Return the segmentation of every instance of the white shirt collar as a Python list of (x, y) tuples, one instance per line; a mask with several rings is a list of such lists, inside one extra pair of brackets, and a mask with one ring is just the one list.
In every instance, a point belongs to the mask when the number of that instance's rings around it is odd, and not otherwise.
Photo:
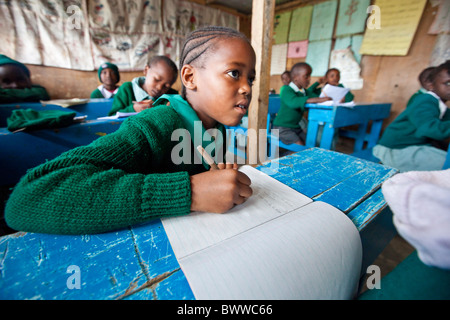
[(431, 95), (437, 99), (438, 99), (439, 103), (440, 115), (439, 119), (440, 118), (441, 120), (447, 110), (447, 108), (446, 104), (442, 101), (438, 95), (431, 91), (429, 91), (425, 92)]
[(102, 94), (104, 97), (104, 98), (108, 99), (112, 97), (112, 96), (116, 94), (119, 88), (118, 87), (113, 91), (115, 92), (111, 92), (105, 88), (103, 84), (99, 86), (98, 89)]
[(297, 87), (299, 86), (297, 86), (291, 81), (289, 84), (290, 87), (296, 92), (300, 92), (304, 94), (305, 94), (305, 89), (303, 88), (301, 89)]

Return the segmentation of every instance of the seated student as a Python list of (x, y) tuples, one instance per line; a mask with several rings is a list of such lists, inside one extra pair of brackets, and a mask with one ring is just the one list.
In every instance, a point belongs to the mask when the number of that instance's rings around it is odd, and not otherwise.
[(427, 93), (416, 96), (408, 107), (387, 127), (378, 143), (373, 149), (373, 154), (380, 159), (383, 164), (396, 168), (401, 172), (410, 171), (420, 171), (441, 170), (445, 162), (447, 152), (433, 146), (433, 141), (440, 141), (450, 138), (450, 112), (445, 104), (450, 98), (450, 59), (448, 61), (434, 69), (430, 77), (432, 83), (430, 89)]
[(306, 88), (309, 86), (312, 69), (307, 63), (301, 62), (294, 65), (290, 73), (291, 81), (288, 85), (284, 85), (280, 91), (281, 106), (273, 122), (273, 129), (279, 129), (279, 139), (286, 144), (292, 144), (294, 143), (304, 145), (306, 137), (306, 135), (299, 124), (303, 116), (305, 109), (305, 104), (310, 103), (319, 103), (332, 99), (328, 97), (320, 98), (315, 94)]
[(98, 78), (102, 84), (95, 89), (91, 94), (90, 98), (102, 98), (109, 99), (114, 97), (120, 87), (116, 85), (120, 80), (120, 74), (118, 68), (115, 64), (109, 62), (105, 62), (99, 67), (98, 72)]
[[(155, 102), (155, 106), (125, 120), (117, 131), (97, 139), (89, 145), (75, 148), (29, 171), (15, 187), (6, 205), (5, 212), (6, 221), (12, 229), (35, 232), (63, 234), (82, 234), (106, 232), (142, 223), (159, 218), (188, 214), (192, 211), (224, 213), (236, 205), (242, 204), (252, 193), (248, 176), (237, 170), (237, 165), (220, 163), (220, 150), (225, 149), (224, 140), (207, 137), (209, 129), (224, 133), (224, 125), (231, 126), (237, 125), (248, 108), (250, 103), (255, 72), (256, 55), (248, 39), (242, 34), (230, 28), (212, 26), (197, 29), (187, 36), (180, 57), (182, 95), (165, 95)], [(216, 144), (214, 150), (220, 170), (210, 170), (210, 165), (193, 159), (200, 156), (195, 148), (201, 142), (206, 150), (211, 149), (210, 143)], [(181, 141), (173, 141), (172, 135), (175, 131), (187, 135), (180, 138), (192, 149), (181, 156), (177, 150)], [(201, 127), (201, 137), (196, 136), (195, 124)], [(188, 157), (187, 161), (179, 161), (181, 157)]]
[(418, 79), (421, 86), (421, 88), (411, 96), (407, 103), (407, 107), (409, 105), (416, 96), (420, 94), (425, 93), (431, 89), (432, 82), (431, 81), (430, 76), (435, 67), (428, 67), (423, 70), (419, 75)]
[(30, 71), (25, 65), (2, 54), (0, 54), (0, 103), (31, 102), (38, 102), (41, 100), (50, 100), (49, 96), (45, 88), (41, 86), (32, 84), (30, 77)]
[(280, 89), (280, 95), (281, 93), (281, 92), (284, 87), (284, 86), (288, 86), (291, 81), (290, 72), (287, 70), (281, 74), (281, 79), (283, 84), (281, 88)]
[(153, 56), (148, 62), (144, 69), (144, 73), (145, 77), (136, 77), (130, 82), (126, 82), (121, 85), (116, 95), (115, 95), (112, 107), (108, 115), (113, 115), (117, 112), (140, 112), (151, 107), (152, 107), (154, 101), (162, 95), (167, 93), (176, 80), (178, 73), (178, 69), (172, 60), (165, 56)]
[[(324, 77), (320, 78), (319, 81), (314, 83), (309, 89), (313, 91), (316, 95), (320, 96), (322, 89), (318, 86), (323, 85), (322, 87), (328, 84), (335, 86), (344, 87), (343, 85), (339, 83), (340, 81), (340, 72), (337, 68), (332, 68), (328, 70), (327, 71)], [(354, 97), (354, 95), (349, 91), (346, 95), (340, 102), (345, 103), (343, 102), (348, 102), (353, 101)]]

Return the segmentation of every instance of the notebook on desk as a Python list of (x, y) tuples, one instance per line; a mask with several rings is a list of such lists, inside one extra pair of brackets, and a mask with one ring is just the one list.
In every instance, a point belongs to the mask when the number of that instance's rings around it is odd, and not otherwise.
[(186, 216), (162, 219), (163, 225), (178, 261), (197, 299), (349, 299), (356, 291), (359, 279), (362, 256), (361, 244), (358, 231), (351, 221), (339, 210), (323, 202), (317, 202), (250, 166), (244, 166), (239, 169), (247, 174), (252, 182), (253, 195), (243, 204), (235, 207), (225, 214), (203, 213), (194, 212)]

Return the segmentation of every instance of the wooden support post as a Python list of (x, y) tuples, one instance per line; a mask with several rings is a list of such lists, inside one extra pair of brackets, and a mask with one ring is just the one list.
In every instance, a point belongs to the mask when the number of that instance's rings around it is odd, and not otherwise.
[(270, 81), (271, 42), (273, 37), (273, 26), (275, 7), (275, 0), (253, 0), (252, 5), (251, 42), (256, 54), (256, 78), (253, 85), (252, 98), (248, 114), (248, 138), (247, 163), (252, 164), (257, 164), (266, 160), (267, 150), (267, 142), (266, 127), (269, 97)]

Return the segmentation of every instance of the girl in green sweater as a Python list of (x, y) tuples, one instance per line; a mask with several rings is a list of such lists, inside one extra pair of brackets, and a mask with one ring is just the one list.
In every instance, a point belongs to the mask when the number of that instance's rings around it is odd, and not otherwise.
[[(117, 131), (98, 139), (89, 145), (73, 149), (29, 171), (16, 186), (7, 203), (5, 211), (7, 224), (15, 230), (63, 234), (81, 234), (106, 232), (164, 217), (188, 214), (192, 211), (224, 213), (236, 205), (243, 203), (252, 193), (250, 179), (233, 165), (219, 164), (220, 170), (209, 170), (209, 166), (200, 160), (195, 146), (201, 144), (207, 151), (212, 142), (211, 132), (223, 132), (224, 125), (236, 126), (247, 111), (251, 99), (252, 85), (255, 75), (255, 54), (248, 40), (240, 33), (232, 29), (220, 27), (205, 27), (194, 31), (186, 38), (180, 61), (181, 70), (182, 95), (165, 95), (156, 101), (155, 106), (127, 119)], [(223, 143), (217, 134), (214, 151), (217, 159)], [(189, 148), (180, 148), (179, 136)]]
[(130, 82), (126, 82), (122, 84), (114, 98), (111, 110), (108, 114), (110, 116), (116, 114), (116, 112), (140, 112), (153, 106), (154, 101), (162, 95), (167, 93), (176, 80), (178, 73), (178, 69), (172, 60), (165, 56), (153, 56), (148, 62), (143, 71), (144, 77), (136, 77)]
[(436, 148), (433, 144), (450, 138), (450, 112), (445, 104), (446, 101), (450, 100), (450, 61), (447, 62), (435, 68), (431, 75), (431, 82), (430, 91), (416, 96), (407, 107), (385, 130), (380, 140), (373, 150), (373, 154), (380, 159), (383, 164), (396, 168), (402, 172), (409, 171), (418, 171), (441, 170), (445, 162), (447, 151)]

